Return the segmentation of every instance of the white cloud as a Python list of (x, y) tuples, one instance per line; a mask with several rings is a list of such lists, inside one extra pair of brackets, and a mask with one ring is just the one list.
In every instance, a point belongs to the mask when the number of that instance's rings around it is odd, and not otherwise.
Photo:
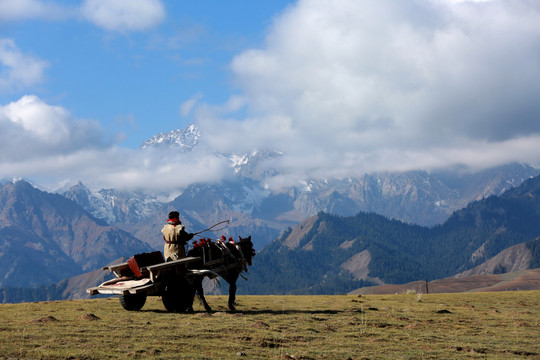
[(353, 0), (301, 0), (279, 17), (271, 28), (264, 48), (247, 50), (235, 57), (231, 67), (248, 105), (250, 117), (241, 121), (213, 119), (210, 114), (202, 114), (201, 125), (221, 150), (232, 150), (240, 144), (244, 147), (276, 148), (285, 152), (281, 168), (299, 177), (312, 175), (341, 176), (379, 170), (394, 170), (446, 166), (461, 162), (476, 167), (522, 159), (540, 161), (538, 139), (540, 135), (540, 103), (537, 99), (540, 88), (540, 3), (526, 0), (481, 2), (473, 1), (428, 0), (409, 2), (398, 0), (363, 1)]
[[(139, 150), (123, 149), (108, 141), (99, 125), (93, 122), (75, 118), (64, 107), (49, 105), (35, 95), (26, 95), (19, 100), (0, 107), (0, 179), (16, 177), (29, 178), (46, 187), (54, 188), (60, 183), (76, 182), (83, 179), (85, 183), (96, 184), (99, 188), (112, 187), (120, 189), (144, 189), (165, 193), (182, 188), (193, 182), (218, 181), (232, 173), (226, 159), (216, 157), (212, 151), (206, 151), (202, 148), (193, 153), (187, 154), (167, 152), (165, 156), (160, 150)], [(179, 172), (191, 175), (178, 177)], [(194, 156), (198, 161), (193, 161)]]
[[(231, 170), (228, 163), (222, 158), (218, 158), (212, 153), (199, 152), (195, 154), (197, 161), (193, 161), (192, 155), (176, 154), (156, 152), (128, 149), (112, 146), (110, 147), (77, 149), (73, 151), (54, 154), (48, 153), (38, 153), (33, 156), (0, 158), (0, 178), (12, 178), (14, 173), (19, 178), (30, 178), (37, 183), (47, 188), (54, 189), (58, 188), (60, 184), (73, 184), (83, 179), (84, 183), (97, 189), (106, 188), (113, 188), (125, 190), (145, 190), (161, 194), (168, 194), (172, 192), (181, 190), (192, 183), (207, 183), (217, 181), (231, 175)], [(179, 172), (190, 174), (190, 176), (178, 176)]]
[(0, 0), (0, 21), (17, 21), (35, 19), (50, 21), (68, 20), (82, 17), (97, 26), (106, 30), (119, 32), (142, 31), (149, 29), (159, 24), (165, 17), (165, 10), (161, 0), (83, 0), (79, 8), (74, 5), (59, 5), (52, 1), (32, 0)]
[(48, 105), (35, 95), (26, 95), (19, 100), (0, 107), (0, 161), (23, 161), (37, 159), (54, 154), (70, 153), (87, 148), (93, 148), (107, 145), (102, 139), (103, 134), (101, 129), (96, 123), (73, 118), (67, 110), (61, 107)]
[(44, 61), (29, 55), (23, 54), (12, 39), (5, 39), (0, 38), (0, 93), (6, 93), (14, 90), (18, 90), (40, 83), (44, 77), (44, 70), (49, 64)]
[(37, 137), (55, 144), (65, 140), (69, 135), (67, 127), (67, 121), (69, 117), (69, 112), (61, 107), (48, 105), (44, 103), (36, 96), (23, 96), (19, 101), (11, 103), (5, 106), (0, 108), (1, 114), (12, 123), (21, 127), (23, 131)]
[(194, 107), (196, 105), (199, 100), (203, 98), (203, 94), (199, 92), (183, 103), (181, 104), (179, 108), (181, 116), (185, 117), (189, 115)]
[(155, 26), (161, 22), (165, 16), (165, 10), (160, 0), (117, 0), (113, 1), (107, 0), (85, 0), (81, 7), (81, 12), (86, 19), (99, 27), (112, 31), (124, 32), (129, 31), (139, 31), (146, 30)]
[(30, 0), (0, 0), (0, 21), (13, 21), (31, 19), (58, 20), (70, 16), (70, 10), (59, 6), (50, 1)]
[[(207, 183), (217, 181), (231, 175), (231, 169), (225, 159), (216, 157), (215, 154), (199, 149), (194, 153), (186, 154), (167, 151), (165, 155), (161, 150), (133, 150), (112, 148), (102, 152), (90, 152), (88, 160), (84, 162), (87, 166), (82, 172), (89, 181), (97, 183), (101, 187), (112, 187), (120, 189), (141, 189), (153, 191), (159, 193), (167, 193), (180, 190), (193, 183)], [(179, 173), (190, 175), (188, 176), (178, 176)], [(194, 157), (198, 161), (193, 161)]]
[(494, 1), (492, 0), (445, 0), (451, 3), (455, 3), (470, 2), (479, 2), (479, 3), (483, 2)]

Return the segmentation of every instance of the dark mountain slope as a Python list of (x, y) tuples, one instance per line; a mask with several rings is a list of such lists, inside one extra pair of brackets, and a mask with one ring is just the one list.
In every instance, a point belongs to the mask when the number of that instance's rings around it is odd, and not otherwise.
[(505, 249), (492, 258), (473, 268), (464, 272), (455, 275), (456, 278), (460, 278), (473, 275), (492, 274), (496, 274), (514, 272), (535, 268), (540, 268), (540, 236), (536, 240), (526, 243), (521, 243)]
[(516, 244), (530, 242), (534, 253), (538, 252), (533, 241), (540, 233), (540, 176), (524, 182), (521, 186), (498, 197), (494, 196), (474, 202), (465, 208), (454, 213), (444, 224), (431, 228), (409, 225), (377, 215), (363, 213), (350, 217), (341, 217), (320, 213), (287, 232), (260, 252), (255, 259), (250, 281), (243, 288), (246, 293), (336, 293), (347, 292), (362, 286), (379, 283), (404, 283), (421, 279), (428, 280), (447, 277), (469, 269), (495, 256), (503, 250)]
[(149, 247), (128, 233), (95, 218), (74, 202), (62, 196), (39, 191), (23, 180), (13, 183), (7, 183), (0, 187), (0, 270), (3, 275), (0, 281), (0, 286), (32, 286), (51, 283), (100, 267), (120, 257), (139, 252), (148, 251)]
[(540, 233), (540, 176), (526, 181), (520, 186), (510, 190), (499, 197), (491, 196), (483, 200), (474, 202), (465, 208), (454, 213), (443, 225), (436, 227), (433, 231), (436, 236), (436, 246), (433, 250), (439, 257), (439, 263), (450, 272), (460, 272), (471, 268), (485, 261), (505, 249), (513, 245), (533, 241)]
[[(246, 292), (254, 292), (305, 293), (330, 293), (350, 291), (361, 286), (391, 281), (399, 281), (410, 276), (416, 278), (426, 276), (422, 264), (414, 255), (416, 249), (422, 242), (409, 242), (410, 239), (424, 239), (427, 229), (419, 226), (410, 226), (394, 220), (389, 220), (379, 215), (362, 213), (352, 217), (341, 217), (320, 213), (298, 226), (305, 231), (300, 231), (296, 228), (288, 231), (258, 254), (254, 261), (250, 282), (246, 287)], [(368, 262), (364, 267), (358, 262)]]

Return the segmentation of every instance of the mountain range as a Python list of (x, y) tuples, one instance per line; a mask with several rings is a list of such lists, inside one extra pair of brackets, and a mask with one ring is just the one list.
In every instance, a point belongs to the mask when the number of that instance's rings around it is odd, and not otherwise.
[(389, 173), (366, 175), (360, 178), (343, 180), (311, 181), (308, 186), (282, 188), (278, 191), (271, 191), (265, 188), (263, 182), (244, 176), (214, 184), (192, 184), (172, 201), (159, 200), (158, 196), (135, 192), (124, 192), (113, 189), (103, 189), (93, 192), (81, 182), (61, 194), (76, 202), (94, 216), (127, 231), (156, 249), (161, 249), (162, 241), (159, 231), (168, 212), (175, 209), (180, 211), (183, 223), (193, 232), (202, 230), (223, 220), (230, 220), (230, 226), (222, 230), (224, 236), (252, 235), (256, 248), (261, 249), (288, 228), (294, 226), (320, 211), (344, 216), (353, 215), (359, 212), (372, 212), (400, 221), (427, 226), (434, 226), (448, 219), (452, 212), (465, 206), (470, 202), (494, 194), (500, 194), (531, 177), (540, 174), (539, 170), (528, 165), (511, 164), (473, 174), (465, 173), (452, 175), (450, 171), (434, 173), (423, 172)]
[[(286, 229), (299, 223), (320, 211), (345, 216), (353, 215), (359, 212), (372, 212), (404, 222), (427, 226), (432, 226), (442, 223), (455, 211), (464, 207), (470, 202), (492, 195), (499, 195), (529, 178), (540, 174), (540, 169), (524, 164), (511, 164), (472, 173), (460, 168), (431, 171), (411, 171), (407, 172), (366, 174), (356, 178), (334, 179), (298, 179), (298, 185), (269, 190), (264, 179), (277, 174), (278, 170), (265, 167), (267, 160), (282, 156), (280, 152), (272, 150), (255, 150), (245, 154), (215, 154), (227, 158), (234, 173), (234, 178), (211, 184), (198, 183), (189, 186), (173, 200), (163, 200), (158, 195), (139, 192), (124, 192), (113, 189), (90, 190), (82, 182), (60, 193), (66, 197), (73, 200), (97, 218), (128, 231), (154, 248), (161, 248), (159, 231), (166, 213), (172, 209), (180, 210), (183, 222), (194, 231), (201, 230), (223, 220), (231, 220), (230, 227), (222, 231), (225, 236), (252, 235), (256, 248), (260, 249), (276, 238)], [(165, 147), (171, 151), (190, 152), (196, 148), (202, 135), (196, 126), (192, 125), (185, 129), (157, 135), (143, 143), (142, 150)]]
[[(339, 228), (361, 221), (360, 231), (366, 231), (372, 225), (395, 230), (423, 240), (431, 230), (461, 226), (456, 216), (475, 204), (491, 199), (491, 195), (502, 196), (532, 177), (540, 175), (540, 169), (526, 164), (510, 164), (473, 173), (457, 168), (429, 172), (425, 171), (367, 174), (357, 178), (337, 179), (299, 179), (298, 185), (270, 191), (265, 185), (265, 179), (279, 172), (275, 169), (264, 167), (266, 160), (282, 156), (278, 150), (255, 150), (245, 154), (215, 154), (229, 160), (236, 177), (214, 184), (192, 184), (171, 200), (156, 194), (109, 189), (91, 190), (81, 182), (67, 189), (52, 193), (41, 190), (25, 181), (4, 181), (0, 186), (0, 270), (4, 271), (0, 286), (43, 286), (97, 269), (117, 259), (153, 249), (162, 250), (163, 242), (160, 231), (169, 210), (179, 210), (183, 222), (191, 232), (203, 230), (223, 220), (230, 220), (230, 224), (216, 233), (203, 233), (209, 237), (251, 235), (257, 250), (264, 249), (256, 259), (253, 273), (265, 274), (264, 266), (270, 266), (274, 260), (263, 260), (271, 253), (291, 252), (286, 257), (277, 259), (287, 261), (316, 252), (301, 252), (292, 245), (296, 241), (304, 247), (318, 249), (319, 240), (290, 240), (299, 234), (321, 228), (319, 224), (339, 224)], [(414, 244), (391, 240), (388, 244), (381, 240), (363, 248), (366, 242), (347, 240), (334, 244), (340, 249), (351, 250), (336, 257), (343, 260), (338, 266), (340, 276), (333, 277), (323, 268), (303, 271), (308, 273), (317, 272), (336, 281), (331, 287), (315, 282), (316, 275), (297, 286), (297, 291), (341, 291), (347, 287), (407, 280), (413, 275), (428, 279), (470, 269), (494, 255), (490, 243), (486, 243), (484, 253), (474, 239), (469, 247), (477, 246), (474, 260), (448, 264), (449, 270), (433, 270), (426, 273), (416, 267), (423, 259), (407, 249)], [(194, 125), (186, 129), (157, 135), (143, 143), (141, 150), (164, 147), (172, 151), (189, 152), (197, 146), (202, 135)], [(375, 259), (378, 252), (392, 260), (392, 251), (402, 257), (402, 269), (381, 264), (378, 271)], [(463, 253), (471, 256), (468, 246)], [(382, 229), (378, 236), (387, 236)], [(263, 290), (252, 288), (255, 293)], [(510, 241), (507, 247), (517, 243)]]
[[(523, 288), (534, 288), (534, 273), (522, 273), (525, 269), (540, 268), (540, 176), (531, 179), (499, 196), (493, 196), (474, 202), (456, 212), (444, 223), (433, 227), (408, 224), (372, 213), (359, 213), (354, 216), (339, 216), (321, 212), (285, 232), (258, 253), (248, 275), (250, 281), (239, 284), (239, 293), (260, 294), (328, 294), (349, 292), (358, 293), (380, 293), (406, 288), (409, 284), (398, 287), (384, 284), (402, 284), (421, 279), (425, 282), (443, 278), (447, 280), (430, 283), (435, 291), (435, 283), (441, 291), (473, 290), (472, 281), (504, 290), (503, 278), (477, 278), (491, 274), (519, 273), (524, 275), (512, 275), (516, 286)], [(0, 289), (0, 301), (29, 301), (86, 297), (84, 290), (101, 282), (110, 274), (97, 269), (56, 283), (31, 289), (11, 286)], [(18, 187), (46, 200), (55, 199), (58, 195), (45, 194), (23, 182), (16, 182)], [(124, 259), (136, 251), (123, 248)], [(26, 263), (26, 269), (35, 269), (31, 263)], [(121, 262), (121, 258), (110, 262)], [(450, 276), (462, 280), (451, 280)], [(64, 199), (60, 203), (71, 201)]]

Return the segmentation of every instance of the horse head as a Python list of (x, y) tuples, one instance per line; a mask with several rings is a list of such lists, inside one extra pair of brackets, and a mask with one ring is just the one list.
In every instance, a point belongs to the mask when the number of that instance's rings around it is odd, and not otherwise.
[(252, 264), (252, 259), (256, 254), (256, 252), (253, 246), (253, 244), (251, 240), (251, 236), (247, 237), (248, 238), (243, 238), (239, 236), (239, 245), (241, 249), (243, 255), (248, 265), (251, 266)]

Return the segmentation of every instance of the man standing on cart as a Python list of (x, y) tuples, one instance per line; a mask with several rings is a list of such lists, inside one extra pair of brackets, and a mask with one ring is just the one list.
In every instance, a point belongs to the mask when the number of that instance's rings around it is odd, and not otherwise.
[(169, 213), (167, 223), (161, 230), (165, 241), (164, 250), (164, 256), (167, 262), (180, 259), (186, 257), (185, 246), (189, 240), (193, 238), (194, 234), (186, 232), (184, 226), (179, 219), (179, 211), (173, 211)]

